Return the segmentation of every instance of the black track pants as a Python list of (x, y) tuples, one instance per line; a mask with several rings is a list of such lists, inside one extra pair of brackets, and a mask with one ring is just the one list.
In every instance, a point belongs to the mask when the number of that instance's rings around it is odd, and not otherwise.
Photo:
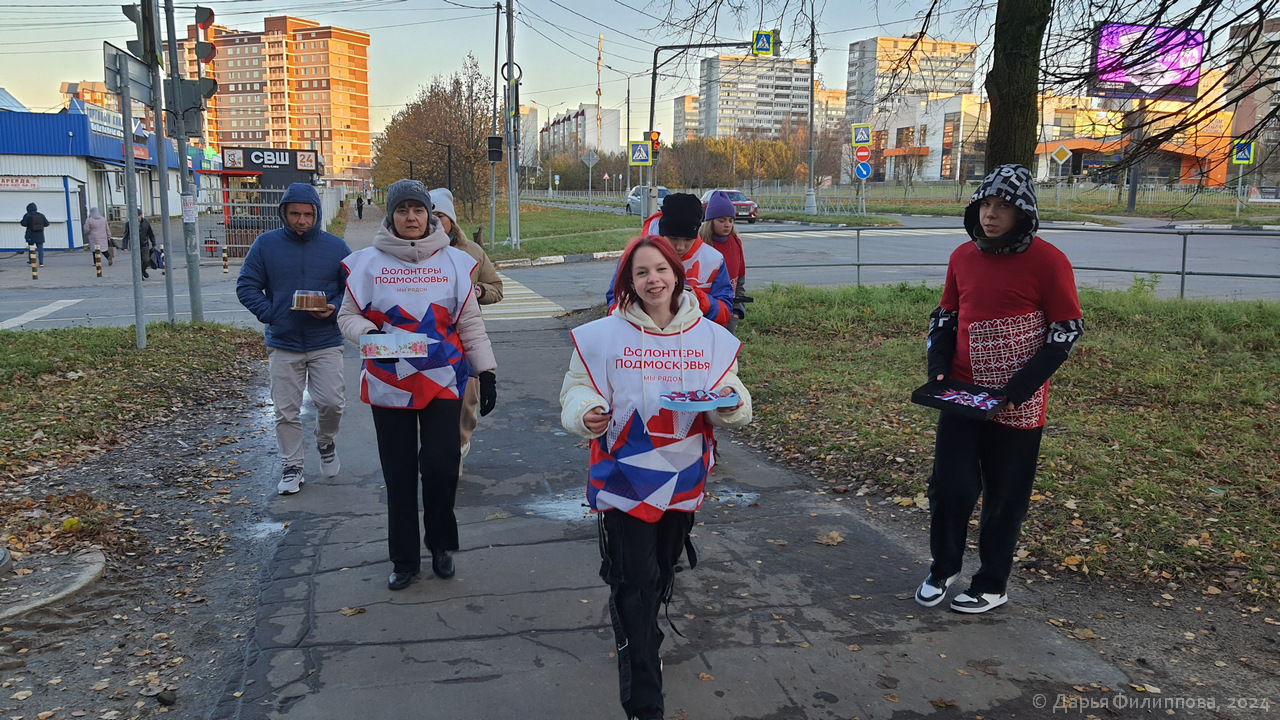
[(425, 530), (425, 544), (431, 550), (456, 550), (459, 546), (457, 521), (453, 511), (459, 476), (460, 455), (459, 424), (461, 401), (437, 399), (421, 410), (371, 406), (379, 454), (387, 491), (388, 531), (389, 554), (396, 572), (417, 572), (420, 568), (419, 485), (422, 497), (422, 523)]
[(663, 718), (664, 710), (659, 652), (664, 636), (657, 623), (663, 600), (669, 600), (676, 564), (693, 521), (692, 513), (668, 511), (655, 523), (647, 523), (615, 509), (601, 514), (602, 577), (610, 586), (610, 612), (616, 640), (621, 704), (628, 717), (637, 717), (646, 720)]
[(961, 571), (969, 521), (978, 498), (983, 500), (979, 529), (979, 555), (981, 566), (969, 585), (971, 593), (1004, 593), (1012, 567), (1013, 556), (1032, 492), (1043, 428), (1019, 429), (989, 421), (971, 420), (942, 412), (937, 428), (934, 469), (928, 483), (931, 518), (930, 540), (933, 562), (929, 572), (940, 581)]

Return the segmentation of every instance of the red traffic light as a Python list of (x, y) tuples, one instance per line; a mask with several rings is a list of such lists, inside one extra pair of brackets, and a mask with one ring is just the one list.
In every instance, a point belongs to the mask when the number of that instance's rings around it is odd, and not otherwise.
[(648, 132), (648, 138), (650, 141), (652, 150), (656, 151), (660, 149), (660, 131), (653, 130)]
[(203, 30), (207, 30), (213, 25), (215, 15), (213, 9), (206, 7), (196, 6), (196, 22), (199, 28)]
[(198, 61), (202, 63), (209, 63), (213, 61), (217, 53), (216, 46), (212, 43), (201, 41), (196, 41), (194, 49), (194, 53)]

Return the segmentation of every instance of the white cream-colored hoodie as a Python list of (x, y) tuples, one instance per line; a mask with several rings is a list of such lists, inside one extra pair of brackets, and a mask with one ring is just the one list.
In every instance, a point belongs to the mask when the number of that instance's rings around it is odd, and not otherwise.
[[(576, 350), (572, 353), (569, 369), (565, 376), (560, 395), (562, 410), (561, 424), (568, 431), (584, 438), (596, 438), (604, 433), (590, 433), (582, 420), (591, 408), (609, 409), (609, 402), (597, 393), (582, 359)], [(612, 314), (618, 314), (644, 331), (667, 334), (684, 331), (703, 318), (696, 297), (692, 291), (686, 289), (682, 295), (677, 313), (668, 327), (658, 327), (637, 303), (614, 309)], [(705, 415), (712, 424), (719, 427), (742, 427), (752, 420), (752, 400), (748, 390), (735, 373), (739, 364), (735, 361), (718, 386), (732, 388), (742, 400), (741, 406), (728, 412), (705, 411)]]
[[(456, 319), (455, 326), (468, 361), (476, 373), (496, 370), (496, 361), (474, 293), (469, 293), (466, 301)], [(450, 238), (443, 230), (438, 219), (431, 216), (428, 234), (422, 238), (411, 240), (398, 237), (385, 225), (379, 226), (372, 246), (409, 264), (422, 262), (450, 244)], [(338, 326), (345, 338), (358, 345), (359, 336), (377, 328), (374, 323), (361, 314), (356, 302), (350, 300), (342, 303), (337, 320)]]

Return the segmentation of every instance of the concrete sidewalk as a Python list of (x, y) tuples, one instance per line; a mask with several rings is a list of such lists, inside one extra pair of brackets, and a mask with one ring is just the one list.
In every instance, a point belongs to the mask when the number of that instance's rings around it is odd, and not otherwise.
[[(244, 674), (207, 717), (340, 719), (376, 717), (485, 718), (621, 718), (606, 587), (598, 577), (597, 526), (584, 507), (586, 446), (560, 429), (557, 397), (572, 344), (560, 320), (538, 325), (496, 324), (491, 333), (499, 361), (497, 410), (481, 420), (457, 495), (462, 541), (454, 580), (438, 580), (428, 571), (403, 592), (388, 591), (383, 487), (370, 413), (358, 400), (359, 358), (350, 346), (345, 355), (349, 404), (338, 443), (344, 471), (332, 481), (321, 477), (314, 451), (308, 450), (307, 482), (301, 493), (272, 500), (277, 516), (289, 526), (262, 582), (259, 612)], [(1086, 647), (1051, 632), (1026, 591), (1014, 586), (1010, 605), (986, 616), (964, 616), (916, 605), (911, 592), (927, 572), (926, 553), (863, 522), (869, 510), (892, 511), (889, 501), (812, 493), (806, 480), (769, 464), (724, 435), (721, 461), (696, 528), (701, 565), (678, 575), (669, 617), (684, 638), (669, 630), (663, 650), (668, 718), (862, 718), (929, 715), (939, 700), (953, 703), (962, 714), (1042, 716), (1043, 700), (1076, 684), (1121, 684), (1126, 676)], [(907, 541), (919, 545), (918, 523), (902, 524)], [(834, 530), (845, 540), (835, 547), (814, 542)], [(349, 240), (355, 248), (363, 233), (355, 222)], [(257, 480), (274, 488), (275, 476)]]

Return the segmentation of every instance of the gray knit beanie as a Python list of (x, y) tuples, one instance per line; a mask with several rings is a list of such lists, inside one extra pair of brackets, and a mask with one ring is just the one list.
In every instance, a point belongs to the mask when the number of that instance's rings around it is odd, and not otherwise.
[(414, 201), (426, 207), (428, 213), (432, 212), (433, 208), (429, 193), (422, 182), (414, 180), (402, 179), (392, 184), (387, 188), (386, 197), (387, 218), (386, 223), (389, 227), (393, 227), (391, 217), (398, 206), (406, 202)]

